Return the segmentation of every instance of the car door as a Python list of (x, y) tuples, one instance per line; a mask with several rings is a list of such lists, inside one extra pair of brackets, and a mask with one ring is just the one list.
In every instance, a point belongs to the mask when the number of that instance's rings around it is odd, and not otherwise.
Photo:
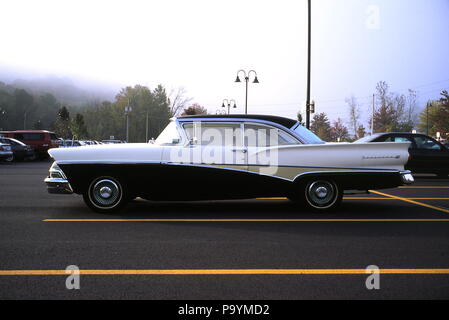
[(195, 190), (186, 190), (187, 193), (196, 192), (190, 196), (199, 196), (203, 198), (217, 198), (217, 195), (229, 196), (233, 195), (241, 194), (245, 191), (244, 184), (245, 175), (247, 171), (247, 150), (243, 142), (243, 124), (239, 122), (213, 121), (181, 121), (180, 125), (186, 137), (186, 143), (164, 150), (163, 160), (170, 164), (179, 164), (177, 168), (170, 168), (171, 172), (175, 170), (182, 175), (185, 180), (195, 181)]
[(437, 174), (447, 172), (449, 171), (449, 153), (446, 148), (445, 148), (432, 138), (422, 135), (417, 135), (413, 136), (414, 146), (410, 153), (413, 160), (414, 172), (425, 173), (433, 173)]

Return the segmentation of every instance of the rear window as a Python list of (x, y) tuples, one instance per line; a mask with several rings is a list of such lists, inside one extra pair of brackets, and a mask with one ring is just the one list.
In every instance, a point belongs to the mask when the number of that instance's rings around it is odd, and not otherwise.
[(42, 133), (16, 133), (15, 135), (14, 133), (14, 138), (15, 138), (19, 140), (34, 141), (40, 141), (44, 140), (44, 134)]

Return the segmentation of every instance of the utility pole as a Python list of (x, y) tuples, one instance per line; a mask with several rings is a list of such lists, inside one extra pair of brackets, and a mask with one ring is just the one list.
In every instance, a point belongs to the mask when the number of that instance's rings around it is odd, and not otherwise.
[(149, 115), (148, 108), (147, 106), (146, 115), (146, 138), (145, 142), (147, 143), (149, 141), (148, 138), (148, 133)]
[(372, 112), (371, 127), (371, 135), (373, 135), (374, 131), (374, 122), (375, 106), (375, 94), (373, 94), (372, 108)]
[(308, 0), (308, 57), (307, 78), (307, 89), (306, 110), (306, 128), (310, 130), (310, 95), (311, 73), (311, 0)]
[(126, 141), (128, 144), (129, 140), (129, 114), (132, 110), (132, 107), (130, 105), (130, 101), (128, 97), (128, 106), (125, 106), (126, 125)]

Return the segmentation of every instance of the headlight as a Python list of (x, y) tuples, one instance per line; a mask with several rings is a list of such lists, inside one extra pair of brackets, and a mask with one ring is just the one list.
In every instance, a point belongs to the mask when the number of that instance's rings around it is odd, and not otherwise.
[(49, 170), (49, 174), (50, 178), (55, 178), (66, 179), (66, 177), (62, 170), (60, 168), (57, 164), (58, 163), (54, 162), (53, 163)]

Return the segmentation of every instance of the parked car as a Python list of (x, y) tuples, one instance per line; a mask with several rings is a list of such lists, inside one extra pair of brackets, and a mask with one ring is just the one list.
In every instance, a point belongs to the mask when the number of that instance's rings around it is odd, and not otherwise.
[(93, 211), (104, 212), (118, 210), (129, 200), (137, 196), (149, 200), (181, 200), (236, 199), (284, 196), (317, 210), (334, 209), (341, 201), (345, 190), (363, 190), (389, 188), (412, 183), (413, 179), (409, 171), (404, 171), (404, 165), (407, 161), (410, 142), (402, 143), (326, 144), (295, 120), (273, 116), (253, 115), (186, 116), (173, 119), (153, 143), (104, 145), (74, 148), (52, 149), (48, 152), (55, 160), (45, 181), (49, 193), (82, 194), (85, 202)]
[(13, 152), (13, 159), (10, 160), (16, 160), (21, 161), (24, 160), (33, 160), (37, 157), (32, 147), (28, 145), (27, 145), (20, 141), (12, 138), (0, 138), (0, 143), (8, 144), (10, 145)]
[(442, 143), (445, 147), (449, 149), (449, 142), (442, 142)]
[(434, 139), (424, 134), (402, 133), (378, 133), (373, 135), (365, 137), (356, 141), (355, 143), (380, 142), (410, 142), (410, 147), (409, 151), (410, 155), (409, 161), (405, 164), (405, 169), (409, 170), (413, 173), (434, 174), (438, 175), (440, 177), (447, 177), (449, 173), (449, 149)]
[(19, 130), (15, 131), (4, 131), (0, 132), (6, 137), (16, 139), (32, 147), (36, 153), (36, 156), (41, 159), (48, 158), (48, 150), (52, 148), (56, 148), (59, 146), (57, 137), (55, 133), (49, 131), (43, 130)]
[(120, 140), (114, 140), (110, 139), (108, 140), (102, 140), (101, 142), (104, 144), (120, 144), (125, 143), (124, 141)]
[(5, 144), (0, 142), (0, 161), (5, 161), (9, 162), (13, 161), (14, 158), (12, 150), (10, 145), (9, 144)]
[(69, 140), (69, 139), (64, 141), (64, 147), (77, 147), (84, 146), (88, 145), (83, 141), (77, 140)]

